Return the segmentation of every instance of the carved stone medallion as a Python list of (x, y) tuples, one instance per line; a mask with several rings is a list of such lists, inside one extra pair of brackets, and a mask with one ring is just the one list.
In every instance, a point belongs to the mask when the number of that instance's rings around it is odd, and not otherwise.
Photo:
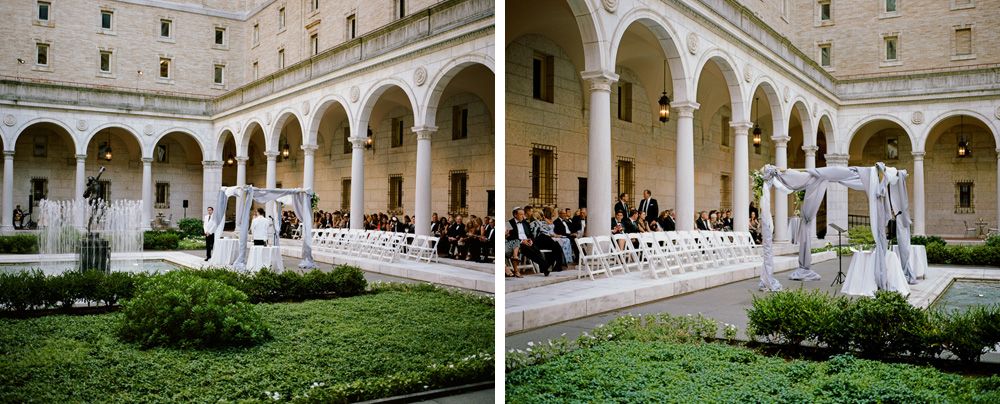
[(912, 113), (911, 118), (911, 122), (918, 125), (923, 123), (924, 121), (924, 116), (922, 112), (920, 111), (916, 111)]
[(358, 102), (360, 94), (359, 88), (357, 86), (353, 86), (350, 90), (349, 96), (352, 103), (354, 103)]
[(689, 53), (696, 54), (699, 46), (699, 38), (696, 33), (692, 32), (687, 35), (687, 45)]
[(423, 67), (418, 67), (414, 72), (413, 79), (415, 83), (418, 87), (424, 85), (427, 79), (427, 70)]
[(610, 13), (615, 13), (617, 9), (618, 5), (618, 0), (602, 0), (602, 4), (605, 10)]

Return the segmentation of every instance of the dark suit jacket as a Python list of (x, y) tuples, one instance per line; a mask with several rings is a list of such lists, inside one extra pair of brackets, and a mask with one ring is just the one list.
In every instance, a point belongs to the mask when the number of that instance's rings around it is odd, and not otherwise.
[(447, 236), (450, 237), (461, 238), (466, 233), (465, 224), (454, 223), (450, 225), (448, 229)]
[(699, 218), (696, 222), (697, 228), (700, 230), (712, 230), (712, 227), (709, 220), (703, 220)]
[(560, 218), (556, 218), (553, 223), (554, 227), (554, 233), (559, 235), (566, 236), (570, 234), (571, 232), (569, 223)]
[(638, 225), (634, 221), (629, 218), (624, 218), (622, 222), (623, 228), (625, 233), (638, 233), (639, 231)]
[(620, 224), (623, 228), (623, 233), (626, 226), (625, 223), (628, 219), (627, 218), (622, 220), (623, 221), (619, 221), (615, 218), (611, 218), (611, 229), (613, 230)]
[(623, 214), (627, 217), (629, 213), (629, 209), (628, 205), (619, 200), (615, 205), (614, 209), (612, 212), (613, 214), (619, 211), (621, 211), (625, 213)]
[[(641, 212), (647, 212), (647, 221), (650, 222), (655, 220), (659, 213), (657, 200), (654, 198), (650, 198), (648, 202), (645, 199), (640, 201), (638, 211)], [(648, 203), (648, 207), (646, 206)]]
[[(506, 240), (519, 240), (519, 238), (516, 219), (513, 218), (508, 221), (512, 229), (509, 234), (507, 234)], [(530, 227), (527, 221), (522, 221), (521, 223), (523, 227), (525, 235), (527, 239), (531, 239), (531, 234)]]
[(669, 216), (663, 219), (657, 219), (661, 231), (675, 231), (676, 227), (674, 220)]
[(580, 231), (582, 229), (584, 218), (578, 215), (572, 218), (570, 229), (572, 233), (576, 233)]

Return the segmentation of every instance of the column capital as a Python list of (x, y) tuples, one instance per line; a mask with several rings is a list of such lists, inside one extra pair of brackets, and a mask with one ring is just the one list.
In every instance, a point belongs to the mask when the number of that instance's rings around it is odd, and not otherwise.
[(791, 140), (791, 137), (786, 135), (776, 135), (771, 138), (774, 143), (775, 143), (777, 147), (786, 147), (788, 142)]
[(15, 151), (13, 150), (4, 150), (3, 153), (5, 159), (13, 159)]
[(437, 132), (439, 128), (436, 126), (423, 125), (419, 126), (416, 126), (410, 129), (417, 135), (417, 140), (430, 140), (432, 135)]
[(810, 155), (815, 156), (815, 155), (819, 149), (819, 147), (815, 145), (806, 145), (802, 147), (802, 149), (808, 157)]
[(76, 160), (81, 161), (81, 160), (85, 161), (88, 156), (89, 155), (83, 154), (75, 154)]
[(742, 121), (740, 122), (730, 122), (730, 127), (735, 131), (735, 135), (740, 136), (748, 136), (749, 130), (753, 127), (753, 123), (748, 121)]
[(922, 161), (924, 160), (925, 152), (919, 152), (915, 151), (911, 153), (915, 161)]
[(849, 154), (839, 153), (826, 153), (825, 157), (828, 166), (842, 166), (846, 167), (848, 164)]
[(153, 163), (153, 158), (149, 157), (143, 157), (142, 159), (141, 157), (141, 162), (145, 165), (151, 165), (152, 161)]
[(364, 148), (368, 138), (366, 137), (349, 137), (348, 139), (352, 144), (354, 149), (362, 149)]
[(300, 147), (307, 155), (313, 153), (318, 149), (318, 145), (310, 144), (304, 144)]
[(277, 151), (267, 151), (264, 153), (268, 161), (274, 160), (278, 159), (276, 158), (281, 154)]
[(696, 102), (692, 101), (675, 101), (670, 104), (671, 108), (677, 109), (679, 117), (693, 117), (694, 111), (700, 108), (700, 104)]
[(603, 91), (610, 92), (612, 84), (618, 81), (619, 75), (611, 71), (603, 70), (594, 70), (590, 71), (581, 72), (581, 77), (590, 83), (590, 91)]
[(235, 159), (236, 162), (240, 164), (246, 164), (246, 163), (249, 159), (249, 157), (247, 156), (236, 156)]
[(212, 168), (221, 168), (224, 162), (220, 161), (208, 160), (204, 160), (203, 162), (202, 160), (203, 167), (207, 169)]

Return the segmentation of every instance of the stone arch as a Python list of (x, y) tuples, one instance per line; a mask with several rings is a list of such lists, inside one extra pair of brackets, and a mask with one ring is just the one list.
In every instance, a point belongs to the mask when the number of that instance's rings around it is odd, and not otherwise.
[[(786, 125), (786, 130), (789, 128), (793, 112), (798, 112), (799, 119), (801, 120), (801, 125), (803, 132), (803, 146), (811, 146), (816, 145), (815, 132), (811, 129), (814, 128), (811, 112), (807, 102), (802, 96), (798, 95), (793, 99), (787, 112)], [(788, 134), (790, 138), (792, 136)]]
[(919, 137), (919, 143), (915, 143), (915, 151), (925, 151), (927, 140), (934, 128), (941, 122), (948, 118), (961, 115), (969, 116), (977, 119), (991, 131), (996, 147), (1000, 149), (1000, 131), (990, 123), (993, 122), (984, 115), (974, 110), (962, 109), (955, 109), (940, 114), (932, 120), (928, 122), (926, 128)]
[(295, 108), (287, 107), (280, 111), (268, 132), (265, 133), (265, 136), (267, 151), (277, 151), (279, 148), (279, 140), (283, 127), (288, 121), (290, 117), (294, 117), (299, 124), (303, 139), (306, 136), (302, 118), (294, 109)]
[(785, 121), (783, 109), (781, 105), (782, 101), (778, 92), (777, 87), (773, 82), (770, 77), (762, 75), (756, 80), (748, 93), (749, 97), (746, 104), (747, 111), (744, 111), (749, 122), (755, 120), (756, 118), (750, 109), (753, 105), (753, 99), (751, 99), (756, 93), (758, 89), (762, 90), (767, 97), (770, 111), (772, 118), (772, 128), (781, 128)]
[(322, 97), (316, 104), (316, 106), (311, 112), (311, 118), (307, 120), (308, 124), (308, 128), (304, 128), (303, 139), (302, 143), (305, 145), (314, 145), (318, 144), (318, 138), (317, 133), (323, 117), (329, 108), (333, 108), (336, 105), (340, 105), (347, 115), (347, 119), (349, 126), (353, 121), (352, 112), (347, 101), (344, 97), (334, 94), (330, 94)]
[(612, 58), (609, 58), (606, 47), (601, 45), (606, 41), (603, 28), (600, 23), (599, 15), (599, 10), (595, 10), (594, 2), (583, 0), (565, 0), (576, 18), (577, 25), (581, 39), (581, 43), (584, 54), (585, 71), (602, 70)]
[[(423, 125), (435, 126), (437, 109), (444, 91), (451, 82), (453, 78), (466, 68), (475, 65), (482, 65), (495, 75), (494, 64), (494, 60), (487, 55), (479, 53), (472, 53), (455, 58), (447, 63), (430, 82), (429, 89), (426, 100), (423, 105), (423, 110), (419, 113), (423, 118)], [(482, 100), (489, 104), (491, 100)], [(417, 113), (415, 110), (415, 117)]]
[(692, 90), (688, 85), (689, 71), (679, 43), (677, 30), (667, 21), (649, 9), (638, 9), (631, 11), (620, 19), (612, 37), (608, 61), (611, 65), (607, 70), (616, 71), (617, 56), (620, 48), (622, 39), (628, 29), (635, 23), (645, 26), (658, 40), (667, 62), (671, 77), (673, 96), (674, 100), (688, 100), (692, 98)]
[(869, 123), (879, 120), (886, 120), (894, 123), (900, 126), (906, 134), (912, 145), (916, 145), (917, 141), (912, 133), (912, 129), (902, 120), (894, 115), (884, 114), (872, 114), (874, 115), (865, 116), (857, 122), (846, 132), (847, 136), (843, 144), (840, 145), (842, 153), (849, 154), (851, 144), (855, 136), (859, 130)]
[[(357, 126), (358, 130), (351, 133), (354, 134), (362, 133), (362, 129), (367, 125), (372, 111), (377, 102), (386, 91), (393, 87), (397, 87), (402, 91), (409, 101), (411, 110), (416, 120), (417, 114), (420, 110), (416, 98), (412, 90), (407, 83), (397, 78), (392, 77), (381, 80), (371, 87), (371, 89), (362, 100), (360, 105), (362, 106), (358, 115)], [(424, 122), (415, 122), (414, 126), (421, 126)], [(352, 128), (356, 125), (352, 124)]]
[[(208, 156), (208, 154), (200, 136), (199, 136), (192, 131), (188, 129), (180, 127), (174, 127), (161, 132), (155, 137), (151, 143), (151, 145), (155, 146), (166, 136), (171, 133), (184, 133), (192, 138), (198, 146), (203, 160)], [(152, 151), (153, 147), (150, 147), (150, 158), (152, 155)]]
[[(78, 155), (80, 153), (80, 146), (77, 142), (77, 138), (74, 131), (70, 127), (60, 120), (48, 118), (36, 118), (26, 122), (14, 132), (9, 139), (5, 137), (4, 138), (3, 150), (12, 151), (17, 140), (23, 132), (33, 125), (41, 123), (47, 123), (55, 125), (63, 129), (72, 140), (74, 149)], [(10, 150), (7, 149), (9, 145)]]
[(253, 118), (247, 121), (239, 135), (237, 142), (237, 155), (243, 157), (247, 157), (249, 144), (252, 130), (256, 127), (260, 129), (264, 135), (265, 141), (266, 142), (268, 137), (265, 128), (266, 126), (260, 122), (258, 118)]
[[(741, 114), (745, 113), (746, 109), (744, 99), (743, 88), (740, 83), (740, 79), (736, 73), (735, 64), (729, 55), (720, 49), (714, 48), (704, 52), (698, 63), (691, 83), (696, 93), (701, 75), (709, 62), (714, 62), (724, 76), (729, 94), (731, 107), (733, 111), (737, 111)], [(747, 116), (732, 116), (733, 122), (738, 122), (746, 120)], [(696, 101), (698, 95), (694, 94)]]
[(820, 116), (816, 123), (816, 129), (813, 131), (818, 134), (819, 129), (822, 128), (824, 133), (827, 147), (829, 151), (837, 150), (836, 137), (834, 130), (833, 120), (828, 111), (824, 111)]
[(103, 129), (114, 128), (120, 129), (132, 135), (139, 145), (141, 158), (151, 157), (152, 154), (147, 145), (137, 131), (125, 124), (119, 123), (105, 123), (94, 128), (87, 136), (85, 140), (82, 144), (78, 145), (82, 149), (78, 149), (78, 154), (86, 154), (86, 149), (95, 136)]
[(221, 161), (225, 157), (222, 155), (227, 133), (236, 141), (236, 133), (231, 126), (227, 125), (222, 127), (220, 131), (214, 136), (215, 142), (213, 142), (215, 146), (211, 154), (213, 160), (217, 161)]

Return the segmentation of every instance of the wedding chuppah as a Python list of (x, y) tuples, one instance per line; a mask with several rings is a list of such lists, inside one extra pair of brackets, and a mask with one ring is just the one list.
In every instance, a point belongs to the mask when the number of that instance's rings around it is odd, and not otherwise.
[[(278, 202), (269, 206), (268, 218), (273, 221), (279, 218), (277, 204), (290, 205), (298, 217), (312, 217), (311, 205), (313, 193), (311, 189), (282, 189), (258, 188), (251, 186), (221, 187), (218, 195), (217, 210), (225, 213), (230, 197), (237, 197), (236, 213), (238, 242), (220, 242), (221, 230), (215, 233), (216, 242), (213, 257), (236, 257), (231, 266), (238, 270), (250, 269), (257, 270), (257, 264), (281, 271), (280, 238), (277, 230), (271, 234), (271, 247), (251, 247), (258, 250), (248, 256), (247, 237), (250, 224), (249, 216), (253, 201), (261, 203)], [(311, 237), (302, 237), (302, 256), (298, 267), (307, 269), (316, 267), (312, 254)], [(225, 219), (222, 214), (213, 217), (212, 228), (221, 229), (221, 221)], [(302, 234), (311, 234), (312, 222), (306, 219), (302, 224)], [(274, 229), (279, 228), (279, 223), (274, 223)]]
[[(821, 279), (820, 275), (811, 269), (811, 229), (822, 200), (830, 184), (840, 184), (850, 189), (864, 192), (868, 200), (871, 231), (875, 242), (872, 252), (860, 251), (852, 259), (850, 269), (842, 291), (847, 294), (872, 295), (875, 290), (893, 290), (905, 295), (909, 294), (908, 284), (915, 282), (916, 277), (911, 260), (910, 233), (911, 220), (908, 211), (908, 197), (906, 185), (907, 172), (879, 163), (871, 167), (825, 167), (783, 171), (772, 165), (765, 165), (760, 171), (756, 186), (761, 186), (760, 206), (762, 221), (764, 267), (761, 276), (759, 288), (766, 291), (777, 291), (783, 288), (774, 275), (773, 236), (773, 221), (770, 210), (772, 188), (784, 195), (804, 191), (805, 195), (800, 211), (800, 220), (795, 237), (799, 244), (798, 267), (788, 277), (793, 280), (816, 281)], [(888, 250), (887, 226), (893, 222), (899, 247), (893, 251)]]

